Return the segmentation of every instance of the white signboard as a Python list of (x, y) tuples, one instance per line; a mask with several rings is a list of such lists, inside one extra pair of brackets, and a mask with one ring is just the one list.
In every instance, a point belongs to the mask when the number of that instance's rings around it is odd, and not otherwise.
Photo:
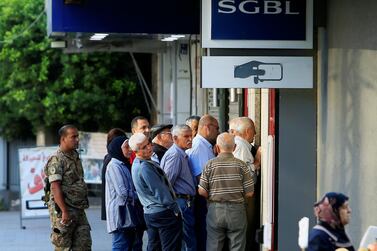
[(204, 56), (202, 59), (202, 88), (313, 88), (313, 57), (274, 57), (228, 56)]
[(20, 180), (21, 202), (21, 214), (22, 218), (28, 218), (35, 217), (48, 216), (48, 211), (43, 202), (41, 198), (44, 194), (44, 181), (45, 175), (43, 169), (50, 155), (56, 151), (57, 147), (37, 147), (35, 148), (31, 148), (19, 149), (19, 160)]

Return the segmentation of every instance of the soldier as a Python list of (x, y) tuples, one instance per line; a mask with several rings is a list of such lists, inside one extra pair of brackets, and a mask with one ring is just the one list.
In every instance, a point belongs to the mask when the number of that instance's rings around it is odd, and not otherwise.
[(87, 187), (83, 178), (83, 170), (77, 150), (79, 141), (78, 129), (72, 125), (65, 125), (59, 129), (60, 143), (59, 148), (56, 153), (52, 155), (45, 166), (44, 171), (48, 178), (51, 188), (51, 192), (49, 198), (48, 205), (50, 216), (52, 231), (50, 238), (55, 248), (55, 251), (66, 251), (70, 250), (77, 251), (90, 251), (92, 243), (90, 232), (90, 227), (84, 209), (89, 207), (87, 192)]

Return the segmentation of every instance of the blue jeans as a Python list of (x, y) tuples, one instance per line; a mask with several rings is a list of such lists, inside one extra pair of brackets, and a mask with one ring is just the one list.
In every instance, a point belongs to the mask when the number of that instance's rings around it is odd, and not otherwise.
[(125, 230), (118, 230), (113, 232), (112, 235), (112, 251), (142, 251), (142, 241), (143, 233), (144, 231), (134, 229), (128, 230), (129, 229)]
[(147, 227), (148, 239), (148, 251), (181, 251), (182, 235), (182, 219), (180, 213), (177, 217), (172, 210), (168, 209), (161, 212), (149, 214), (144, 215)]
[(186, 199), (180, 198), (178, 198), (177, 201), (182, 213), (183, 223), (183, 239), (185, 243), (186, 249), (184, 250), (189, 251), (196, 251), (197, 249), (197, 245), (195, 233), (195, 227), (194, 206), (194, 201), (190, 201)]

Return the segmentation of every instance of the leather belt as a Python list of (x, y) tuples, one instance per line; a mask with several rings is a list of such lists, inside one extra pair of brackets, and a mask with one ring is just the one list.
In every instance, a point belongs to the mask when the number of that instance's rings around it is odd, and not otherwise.
[(185, 194), (176, 194), (176, 197), (179, 198), (189, 200), (193, 200), (194, 198), (194, 196)]

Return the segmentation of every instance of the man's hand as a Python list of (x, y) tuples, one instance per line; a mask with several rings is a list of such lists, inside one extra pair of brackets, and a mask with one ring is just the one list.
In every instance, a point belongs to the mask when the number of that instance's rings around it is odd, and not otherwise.
[(207, 199), (209, 195), (207, 191), (201, 187), (199, 185), (198, 191), (199, 195), (200, 195)]
[(69, 212), (67, 211), (63, 211), (62, 214), (61, 224), (67, 226), (73, 221), (70, 218)]
[(254, 192), (249, 192), (245, 194), (245, 197), (250, 198), (254, 196)]
[(261, 153), (262, 155), (261, 151), (262, 153), (261, 147), (258, 147), (256, 155), (254, 161), (254, 163), (253, 163), (256, 170), (260, 170), (261, 164)]
[(59, 181), (55, 181), (51, 183), (51, 189), (54, 199), (55, 204), (58, 206), (62, 213), (62, 218), (61, 223), (64, 225), (69, 225), (71, 222), (70, 216), (68, 210), (68, 209), (64, 201), (64, 196), (61, 187), (61, 182)]

